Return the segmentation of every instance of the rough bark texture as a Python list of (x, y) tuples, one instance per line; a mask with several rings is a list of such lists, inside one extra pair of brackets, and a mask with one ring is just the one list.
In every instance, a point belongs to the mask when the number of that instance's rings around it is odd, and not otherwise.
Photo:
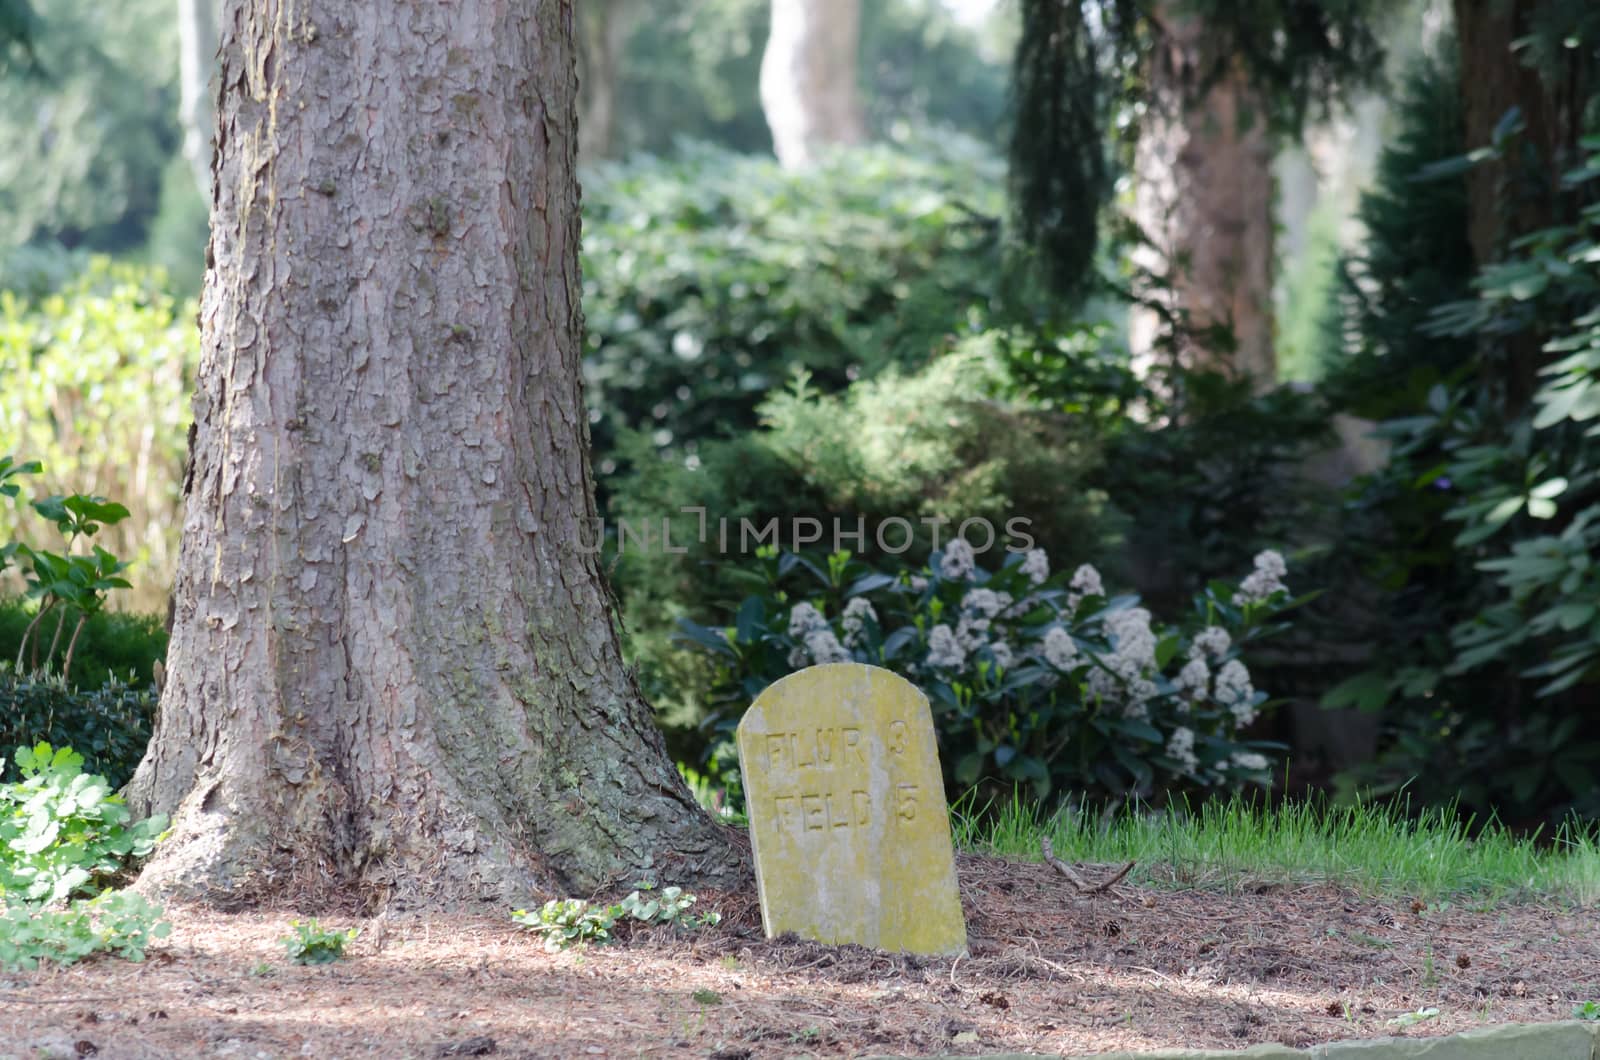
[(622, 59), (629, 33), (637, 15), (634, 0), (584, 0), (578, 12), (580, 85), (579, 102), (580, 160), (586, 163), (610, 157), (614, 150), (617, 88)]
[(217, 52), (220, 0), (177, 0), (180, 57), (180, 119), (183, 130), (182, 153), (192, 172), (202, 195), (211, 196), (213, 133), (215, 123), (211, 77)]
[(786, 169), (806, 166), (827, 146), (857, 144), (866, 140), (865, 121), (857, 85), (861, 0), (772, 0), (770, 32), (760, 70), (760, 91), (763, 110), (772, 133), (776, 155)]
[(228, 0), (224, 15), (213, 233), (202, 311), (203, 354), (168, 674), (152, 746), (128, 790), (137, 810), (173, 813), (175, 831), (147, 868), (141, 887), (225, 901), (322, 886), (427, 903), (526, 900), (539, 888), (585, 890), (647, 874), (666, 880), (725, 879), (740, 868), (721, 830), (693, 804), (622, 661), (601, 574), (580, 543), (592, 538), (594, 507), (581, 388), (573, 16), (570, 0), (471, 0), (445, 5), (388, 1), (316, 6), (266, 0)]
[[(1267, 112), (1238, 61), (1219, 60), (1207, 46), (1204, 24), (1165, 7), (1159, 20), (1165, 35), (1149, 69), (1151, 103), (1136, 151), (1136, 221), (1156, 246), (1146, 264), (1170, 276), (1170, 284), (1158, 295), (1166, 312), (1186, 322), (1175, 354), (1184, 366), (1219, 369), (1270, 388), (1276, 377), (1272, 312), (1273, 226), (1272, 146)], [(1161, 328), (1160, 313), (1139, 311), (1132, 322), (1130, 339), (1136, 356), (1145, 362), (1157, 356), (1156, 340)], [(1214, 338), (1221, 328), (1232, 329), (1232, 348)]]

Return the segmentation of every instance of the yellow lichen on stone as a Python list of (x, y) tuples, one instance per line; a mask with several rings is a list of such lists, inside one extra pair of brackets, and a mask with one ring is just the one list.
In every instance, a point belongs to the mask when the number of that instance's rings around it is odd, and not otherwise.
[(774, 683), (757, 698), (738, 727), (738, 743), (765, 933), (770, 937), (786, 932), (833, 944), (854, 943), (880, 949), (930, 955), (963, 953), (967, 940), (956, 881), (948, 816), (929, 702), (917, 688), (890, 671), (856, 662), (811, 667)]

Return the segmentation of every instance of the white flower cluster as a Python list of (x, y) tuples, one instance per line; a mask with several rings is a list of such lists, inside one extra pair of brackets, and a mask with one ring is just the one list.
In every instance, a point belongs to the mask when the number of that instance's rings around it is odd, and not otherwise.
[(933, 627), (928, 636), (929, 651), (926, 660), (928, 666), (937, 669), (961, 670), (966, 664), (966, 651), (958, 641), (956, 635), (947, 624), (941, 623)]
[(846, 644), (852, 647), (856, 646), (863, 636), (867, 622), (878, 623), (877, 613), (868, 600), (863, 597), (855, 597), (846, 604), (840, 623), (845, 635), (844, 640)]
[(1257, 603), (1267, 600), (1278, 592), (1288, 590), (1283, 580), (1287, 570), (1286, 564), (1281, 554), (1272, 550), (1265, 550), (1254, 558), (1254, 570), (1240, 584), (1235, 600), (1240, 604)]
[(947, 544), (944, 550), (940, 566), (940, 575), (949, 580), (972, 580), (976, 570), (975, 554), (970, 544), (960, 537), (956, 537)]
[(1257, 772), (1269, 769), (1269, 762), (1267, 758), (1259, 753), (1249, 752), (1235, 752), (1231, 757), (1231, 763), (1234, 768), (1242, 771)]
[(1185, 770), (1192, 773), (1198, 768), (1198, 758), (1194, 751), (1195, 733), (1187, 727), (1179, 727), (1173, 731), (1166, 745), (1166, 754), (1180, 763)]
[(997, 667), (1002, 670), (1010, 669), (1014, 661), (1014, 652), (1010, 645), (1002, 641), (996, 641), (988, 644), (988, 649)]
[(823, 615), (811, 604), (802, 602), (796, 605), (791, 609), (788, 627), (789, 637), (802, 640), (813, 631), (827, 628), (827, 622)]
[(851, 661), (852, 657), (850, 651), (842, 645), (830, 629), (812, 631), (805, 637), (805, 646), (814, 663), (821, 664)]
[(1047, 554), (1041, 549), (1031, 549), (1026, 552), (1023, 561), (1019, 567), (1020, 572), (1027, 577), (1030, 583), (1035, 586), (1040, 585), (1049, 578), (1049, 562)]
[(1102, 658), (1103, 667), (1091, 671), (1088, 682), (1090, 693), (1105, 701), (1120, 703), (1126, 716), (1144, 719), (1149, 717), (1149, 701), (1158, 695), (1158, 688), (1146, 675), (1154, 667), (1157, 640), (1150, 625), (1151, 614), (1143, 608), (1130, 608), (1107, 615), (1101, 626), (1111, 641), (1111, 652)]
[(1057, 625), (1050, 627), (1042, 641), (1042, 654), (1045, 661), (1057, 670), (1066, 671), (1071, 669), (1077, 664), (1078, 652), (1075, 642), (1065, 628)]
[(1210, 670), (1204, 658), (1199, 656), (1188, 661), (1173, 680), (1174, 687), (1183, 695), (1195, 701), (1204, 701), (1207, 697), (1210, 678)]
[(962, 601), (962, 610), (982, 619), (992, 619), (1012, 604), (1013, 599), (1010, 594), (985, 588), (974, 588), (967, 591)]
[(1104, 589), (1100, 574), (1094, 567), (1088, 564), (1084, 564), (1078, 567), (1068, 585), (1069, 590), (1066, 600), (1066, 609), (1068, 613), (1075, 613), (1082, 599), (1089, 596), (1104, 596)]
[(787, 661), (791, 667), (798, 668), (808, 665), (850, 661), (852, 657), (850, 652), (838, 639), (821, 613), (811, 604), (802, 602), (791, 609), (788, 630), (790, 636), (803, 643), (790, 651)]
[(1212, 660), (1219, 660), (1227, 653), (1231, 646), (1231, 638), (1227, 631), (1221, 627), (1211, 626), (1202, 630), (1194, 637), (1188, 654), (1190, 659), (1208, 658)]
[(1233, 714), (1238, 726), (1243, 727), (1252, 723), (1258, 715), (1253, 702), (1255, 692), (1248, 670), (1238, 659), (1225, 663), (1216, 675), (1214, 697), (1216, 701), (1229, 709)]

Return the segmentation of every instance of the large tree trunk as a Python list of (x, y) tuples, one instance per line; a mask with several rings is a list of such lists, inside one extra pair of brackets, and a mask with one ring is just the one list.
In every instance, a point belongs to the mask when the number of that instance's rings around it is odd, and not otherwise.
[(610, 157), (614, 150), (617, 90), (623, 53), (636, 15), (633, 0), (584, 0), (578, 13), (580, 86), (579, 103), (580, 160), (587, 163)]
[(1155, 246), (1144, 263), (1168, 278), (1155, 296), (1164, 312), (1180, 322), (1175, 349), (1157, 350), (1163, 314), (1146, 310), (1135, 313), (1130, 336), (1136, 358), (1146, 363), (1166, 353), (1185, 367), (1213, 368), (1268, 388), (1276, 381), (1272, 309), (1273, 249), (1272, 145), (1266, 109), (1239, 62), (1212, 53), (1203, 22), (1167, 7), (1157, 17), (1164, 36), (1149, 69), (1151, 103), (1135, 154), (1136, 220)]
[(329, 7), (228, 0), (224, 18), (213, 239), (202, 308), (203, 354), (168, 676), (151, 748), (128, 789), (137, 810), (173, 813), (174, 833), (147, 867), (142, 887), (214, 899), (336, 887), (434, 902), (526, 900), (535, 887), (587, 890), (648, 875), (668, 880), (725, 879), (739, 868), (722, 832), (690, 799), (622, 659), (600, 571), (582, 545), (593, 538), (594, 506), (581, 392), (573, 16), (570, 0), (470, 0), (448, 5), (381, 0)]
[(211, 193), (214, 117), (212, 80), (218, 44), (218, 18), (221, 0), (177, 0), (179, 41), (180, 101), (180, 121), (183, 130), (182, 151), (202, 195), (209, 198)]
[(770, 33), (761, 64), (760, 91), (763, 110), (772, 133), (775, 151), (784, 168), (804, 167), (828, 146), (856, 144), (866, 140), (865, 122), (857, 86), (860, 21), (860, 0), (772, 0)]

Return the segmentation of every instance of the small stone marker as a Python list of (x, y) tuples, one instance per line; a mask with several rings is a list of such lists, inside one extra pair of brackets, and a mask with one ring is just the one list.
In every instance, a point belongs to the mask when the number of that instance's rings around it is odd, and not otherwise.
[(737, 733), (764, 929), (769, 938), (790, 930), (809, 939), (930, 955), (964, 953), (967, 937), (958, 894), (946, 801), (929, 703), (916, 687), (890, 671), (856, 662), (812, 666), (769, 685), (745, 714)]

